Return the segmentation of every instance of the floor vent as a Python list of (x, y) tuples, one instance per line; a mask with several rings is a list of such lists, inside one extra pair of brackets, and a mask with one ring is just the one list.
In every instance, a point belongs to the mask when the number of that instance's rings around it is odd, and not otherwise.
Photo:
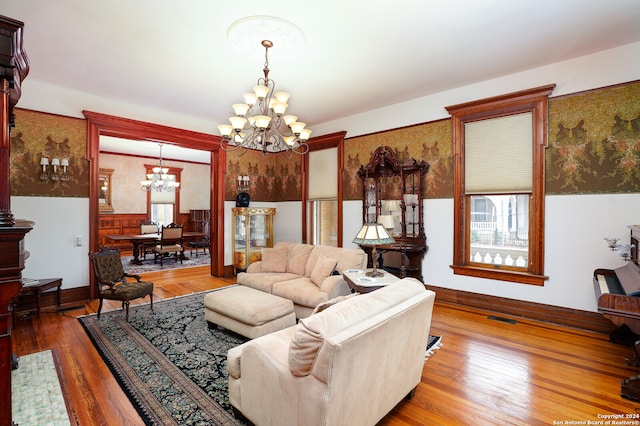
[(495, 316), (491, 315), (487, 317), (488, 319), (498, 321), (507, 323), (512, 324), (517, 324), (517, 321), (515, 320), (497, 316)]

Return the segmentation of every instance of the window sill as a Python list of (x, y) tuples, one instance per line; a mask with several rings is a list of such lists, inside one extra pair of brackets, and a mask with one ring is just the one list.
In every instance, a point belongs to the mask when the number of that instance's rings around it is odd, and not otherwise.
[(525, 284), (543, 286), (545, 281), (548, 280), (548, 276), (534, 274), (527, 272), (521, 272), (509, 270), (488, 269), (479, 267), (466, 266), (450, 265), (456, 275), (463, 275), (481, 278), (491, 279)]

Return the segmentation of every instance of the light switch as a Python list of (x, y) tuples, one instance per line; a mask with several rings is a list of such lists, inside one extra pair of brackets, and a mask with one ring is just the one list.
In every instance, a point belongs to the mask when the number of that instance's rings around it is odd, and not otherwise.
[(74, 239), (74, 243), (76, 247), (84, 246), (83, 245), (83, 236), (75, 236)]

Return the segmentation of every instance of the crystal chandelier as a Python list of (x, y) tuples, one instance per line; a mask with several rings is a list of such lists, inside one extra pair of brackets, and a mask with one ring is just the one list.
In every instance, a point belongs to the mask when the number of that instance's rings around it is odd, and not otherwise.
[(154, 190), (159, 192), (164, 191), (168, 192), (177, 191), (180, 189), (180, 183), (175, 181), (175, 176), (168, 174), (170, 168), (163, 167), (162, 152), (162, 144), (159, 144), (160, 153), (159, 158), (159, 165), (153, 168), (151, 173), (146, 175), (148, 179), (141, 181), (142, 189), (144, 191), (149, 191)]
[(269, 72), (268, 63), (268, 49), (274, 45), (268, 40), (263, 40), (261, 44), (265, 47), (265, 53), (264, 78), (258, 78), (258, 85), (253, 88), (254, 93), (248, 93), (244, 95), (245, 103), (236, 104), (232, 105), (235, 115), (229, 119), (231, 125), (219, 125), (218, 128), (223, 138), (221, 148), (227, 151), (239, 151), (240, 156), (248, 150), (260, 150), (265, 154), (269, 152), (284, 152), (300, 154), (306, 154), (309, 149), (307, 142), (312, 131), (305, 128), (305, 123), (297, 121), (298, 117), (291, 115), (284, 115), (288, 105), (289, 94), (285, 92), (275, 92), (275, 82), (268, 77)]

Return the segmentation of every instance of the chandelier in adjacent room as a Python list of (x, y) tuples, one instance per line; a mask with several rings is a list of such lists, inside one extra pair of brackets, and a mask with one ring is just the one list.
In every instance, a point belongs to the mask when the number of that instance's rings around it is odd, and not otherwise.
[(147, 179), (142, 181), (141, 180), (142, 190), (147, 191), (155, 190), (159, 192), (164, 191), (168, 192), (180, 190), (180, 183), (175, 181), (175, 175), (168, 175), (169, 168), (163, 166), (162, 153), (162, 144), (159, 144), (160, 153), (159, 156), (159, 165), (152, 168), (152, 173), (146, 175)]
[(275, 83), (269, 76), (268, 49), (274, 45), (270, 40), (263, 40), (261, 44), (265, 47), (265, 53), (264, 78), (258, 78), (258, 84), (253, 89), (254, 93), (248, 93), (244, 95), (245, 103), (241, 103), (232, 105), (235, 115), (229, 119), (230, 125), (219, 125), (218, 128), (223, 138), (221, 148), (228, 151), (240, 150), (240, 154), (244, 154), (248, 150), (260, 150), (265, 154), (269, 152), (284, 152), (300, 154), (306, 154), (309, 149), (307, 142), (312, 131), (305, 128), (305, 123), (298, 121), (298, 117), (294, 115), (285, 115), (290, 95), (285, 92), (275, 92)]

